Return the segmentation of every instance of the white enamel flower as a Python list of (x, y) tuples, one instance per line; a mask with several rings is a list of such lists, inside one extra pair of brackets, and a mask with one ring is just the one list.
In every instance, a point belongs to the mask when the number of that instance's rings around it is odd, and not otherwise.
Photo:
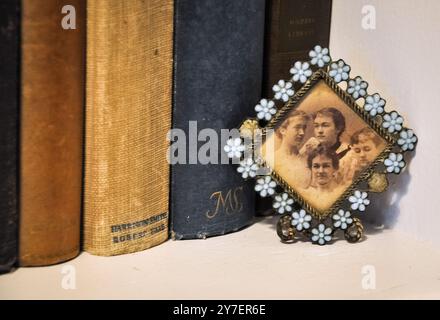
[(349, 78), (349, 74), (351, 69), (352, 68), (348, 65), (342, 60), (338, 60), (337, 62), (333, 62), (330, 66), (329, 76), (333, 78), (336, 83), (347, 80)]
[(387, 131), (390, 133), (398, 132), (402, 130), (403, 118), (396, 112), (394, 111), (392, 112), (383, 116), (383, 120), (382, 127), (389, 130)]
[(374, 117), (375, 116), (384, 112), (384, 107), (386, 103), (384, 99), (381, 98), (379, 94), (375, 93), (377, 94), (366, 96), (366, 101), (364, 107), (365, 110), (370, 113), (370, 115)]
[(269, 121), (272, 117), (272, 115), (276, 114), (276, 110), (274, 101), (265, 99), (263, 99), (255, 106), (255, 110), (257, 113), (257, 118), (263, 120)]
[(400, 137), (398, 140), (398, 145), (402, 148), (403, 152), (409, 150), (410, 151), (414, 150), (416, 142), (417, 142), (417, 137), (411, 129), (409, 129), (400, 132)]
[(333, 215), (332, 220), (333, 218), (334, 223), (333, 224), (335, 228), (339, 228), (343, 230), (347, 229), (349, 225), (350, 225), (353, 223), (353, 219), (351, 218), (351, 214), (349, 211), (345, 211), (342, 209), (340, 209), (337, 214)]
[(293, 76), (292, 79), (294, 82), (298, 82), (305, 83), (307, 80), (312, 74), (309, 63), (305, 62), (303, 63), (299, 61), (298, 60), (290, 70), (290, 72)]
[(353, 195), (349, 197), (349, 202), (351, 202), (351, 209), (354, 210), (365, 211), (366, 207), (370, 204), (370, 200), (368, 198), (368, 193), (366, 192), (362, 192), (358, 190), (356, 190)]
[(269, 195), (273, 195), (275, 192), (276, 182), (272, 180), (270, 176), (267, 176), (260, 178), (257, 180), (257, 184), (255, 186), (255, 191), (259, 192), (259, 193), (261, 197), (265, 197)]
[(279, 214), (283, 214), (287, 212), (291, 212), (292, 210), (292, 206), (294, 202), (294, 200), (289, 197), (287, 193), (284, 193), (280, 195), (276, 195), (273, 203), (273, 207)]
[(387, 168), (386, 169), (388, 173), (393, 173), (397, 174), (401, 172), (401, 170), (405, 167), (406, 163), (403, 159), (403, 155), (401, 154), (390, 153), (387, 159), (384, 160), (384, 163)]
[(292, 219), (291, 224), (299, 231), (306, 230), (310, 228), (310, 222), (312, 219), (312, 217), (306, 213), (307, 212), (303, 209), (302, 209), (298, 212), (294, 212), (292, 215)]
[(288, 101), (290, 97), (294, 95), (294, 91), (292, 87), (294, 85), (290, 82), (287, 82), (283, 80), (279, 80), (277, 84), (273, 86), (273, 90), (275, 94), (274, 97), (277, 100), (283, 100), (281, 101), (286, 102)]
[(237, 172), (241, 173), (242, 177), (242, 178), (246, 179), (249, 177), (254, 178), (257, 174), (257, 170), (259, 169), (259, 165), (257, 163), (256, 164), (252, 158), (248, 158), (241, 161), (239, 167), (237, 168)]
[(366, 90), (369, 84), (360, 77), (358, 75), (356, 78), (349, 80), (348, 85), (347, 92), (355, 99), (359, 99), (357, 98), (363, 97), (367, 94)]
[(329, 63), (331, 59), (330, 60), (329, 52), (328, 48), (322, 48), (322, 47), (318, 45), (314, 47), (314, 49), (309, 52), (309, 56), (311, 59), (311, 63), (312, 65), (316, 65), (321, 68), (324, 67), (325, 64)]
[(332, 240), (332, 230), (330, 227), (326, 227), (323, 223), (319, 224), (317, 228), (312, 229), (312, 236), (311, 240), (316, 243), (320, 245), (324, 245), (328, 242)]
[(245, 147), (242, 143), (242, 142), (241, 138), (230, 138), (232, 139), (228, 139), (226, 145), (224, 146), (224, 150), (227, 154), (229, 158), (240, 158), (245, 149)]

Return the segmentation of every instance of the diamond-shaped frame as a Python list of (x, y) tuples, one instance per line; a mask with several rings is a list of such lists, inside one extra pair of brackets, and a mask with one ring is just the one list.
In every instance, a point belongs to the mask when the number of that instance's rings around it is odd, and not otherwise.
[[(342, 59), (335, 60), (330, 57), (329, 50), (316, 45), (309, 53), (311, 60), (306, 62), (296, 61), (290, 71), (293, 76), (288, 80), (281, 80), (272, 88), (275, 94), (273, 99), (261, 99), (255, 108), (258, 117), (246, 119), (240, 127), (240, 138), (229, 139), (224, 149), (230, 158), (238, 157), (242, 160), (237, 170), (245, 179), (256, 178), (255, 190), (263, 197), (273, 197), (273, 211), (281, 215), (277, 225), (277, 234), (284, 243), (296, 240), (299, 234), (306, 236), (314, 243), (322, 245), (333, 241), (335, 231), (340, 230), (344, 231), (344, 237), (349, 242), (357, 242), (362, 239), (364, 231), (360, 218), (347, 211), (347, 202), (351, 203), (349, 210), (363, 212), (370, 203), (367, 191), (377, 193), (385, 191), (389, 185), (385, 174), (400, 174), (406, 166), (404, 154), (415, 149), (418, 139), (413, 130), (403, 125), (404, 119), (395, 111), (385, 111), (386, 101), (377, 93), (371, 94), (367, 93), (368, 83), (358, 76), (353, 78), (349, 76), (351, 69)], [(279, 175), (274, 168), (270, 168), (261, 154), (261, 148), (291, 111), (299, 108), (303, 99), (322, 80), (338, 98), (382, 139), (385, 146), (373, 162), (359, 174), (355, 178), (342, 194), (326, 210), (317, 210)], [(278, 110), (274, 100), (285, 102)], [(253, 151), (253, 155), (246, 154), (242, 155), (245, 150)], [(338, 84), (346, 82), (346, 90)], [(363, 99), (363, 106), (358, 105), (361, 98)]]
[[(282, 123), (287, 115), (301, 104), (303, 98), (314, 89), (315, 85), (322, 81), (331, 88), (334, 93), (343, 100), (344, 103), (354, 112), (387, 143), (385, 148), (371, 164), (360, 173), (352, 183), (334, 203), (330, 208), (324, 211), (318, 210), (305, 199), (277, 173), (274, 168), (270, 168), (272, 178), (287, 192), (296, 199), (300, 205), (317, 219), (321, 220), (336, 212), (340, 206), (355, 189), (359, 183), (369, 178), (378, 164), (382, 163), (390, 152), (397, 141), (396, 137), (390, 134), (381, 126), (380, 117), (374, 118), (370, 116), (368, 112), (358, 105), (354, 98), (339, 86), (323, 69), (318, 69), (302, 87), (276, 114), (263, 129), (263, 146), (265, 140), (271, 136), (267, 134), (268, 129), (273, 129), (280, 123)], [(262, 162), (264, 166), (269, 167), (265, 161)]]

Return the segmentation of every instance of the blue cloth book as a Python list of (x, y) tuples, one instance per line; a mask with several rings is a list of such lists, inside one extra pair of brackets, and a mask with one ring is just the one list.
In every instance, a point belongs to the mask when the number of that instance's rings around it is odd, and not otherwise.
[[(220, 136), (220, 129), (237, 128), (246, 117), (255, 116), (254, 106), (260, 101), (262, 80), (264, 35), (265, 0), (175, 0), (175, 33), (173, 127), (184, 131), (189, 141), (190, 121), (197, 126), (197, 133), (206, 128), (214, 129)], [(255, 216), (255, 199), (252, 182), (245, 182), (236, 171), (236, 166), (225, 164), (202, 164), (198, 160), (196, 164), (176, 164), (171, 167), (171, 230), (173, 239), (203, 238), (235, 231), (250, 224)], [(194, 154), (189, 155), (190, 148), (187, 142), (187, 163)], [(219, 137), (218, 149), (221, 153), (223, 148)], [(199, 142), (197, 148), (205, 143)]]

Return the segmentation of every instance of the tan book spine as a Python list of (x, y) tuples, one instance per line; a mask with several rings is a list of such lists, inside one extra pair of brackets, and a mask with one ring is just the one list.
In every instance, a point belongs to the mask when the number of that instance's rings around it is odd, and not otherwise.
[[(85, 4), (86, 0), (22, 0), (22, 78), (20, 146), (21, 158), (19, 252), (19, 261), (22, 266), (48, 265), (64, 261), (74, 257), (79, 253), (81, 210), (83, 128), (85, 67)], [(62, 8), (66, 5), (74, 6), (76, 13), (76, 29), (65, 30), (62, 26), (63, 13)]]
[(168, 238), (168, 215), (169, 167), (166, 157), (168, 144), (166, 136), (171, 124), (173, 7), (172, 0), (132, 0), (128, 1), (112, 0), (88, 0), (87, 58), (86, 155), (84, 222), (84, 249), (92, 254), (109, 256), (139, 251), (160, 244)]

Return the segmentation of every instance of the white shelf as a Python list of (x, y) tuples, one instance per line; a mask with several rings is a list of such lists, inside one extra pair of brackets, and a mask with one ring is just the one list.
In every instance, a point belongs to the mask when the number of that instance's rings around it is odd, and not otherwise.
[[(292, 244), (284, 244), (279, 241), (274, 228), (275, 222), (274, 218), (266, 218), (250, 227), (237, 233), (202, 240), (172, 241), (139, 253), (108, 258), (98, 257), (83, 253), (77, 258), (64, 264), (39, 268), (21, 268), (11, 274), (0, 276), (0, 299), (199, 299), (248, 299), (351, 298), (355, 299), (398, 298), (410, 299), (417, 298), (440, 298), (440, 252), (427, 244), (422, 243), (396, 231), (386, 230), (367, 235), (368, 239), (358, 244), (349, 244), (344, 240), (322, 247), (303, 242)], [(66, 265), (74, 266), (76, 271), (76, 290), (64, 290), (61, 285), (63, 275), (61, 272)], [(366, 290), (362, 288), (362, 268), (367, 265), (374, 266), (376, 275), (376, 290)]]

